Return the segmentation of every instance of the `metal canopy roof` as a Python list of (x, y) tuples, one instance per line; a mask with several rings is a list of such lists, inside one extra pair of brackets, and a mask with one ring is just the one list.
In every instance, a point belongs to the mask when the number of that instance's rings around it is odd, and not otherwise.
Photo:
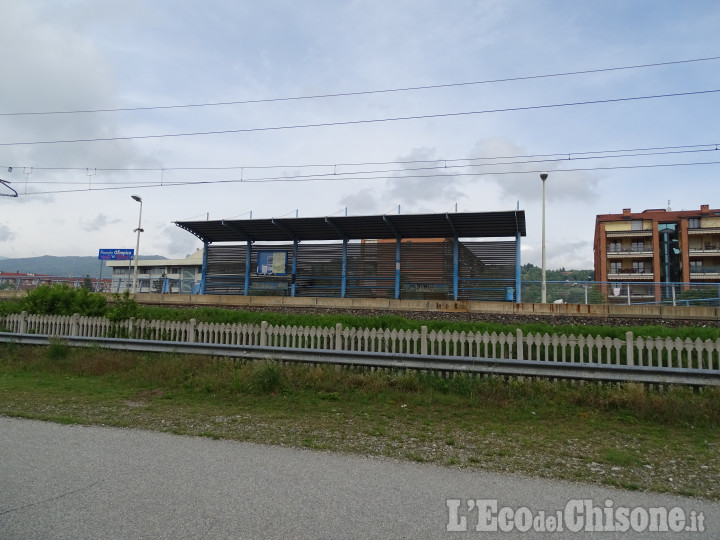
[(224, 242), (309, 240), (368, 239), (395, 239), (399, 235), (403, 238), (450, 238), (455, 236), (463, 238), (515, 237), (518, 231), (522, 237), (526, 235), (525, 212), (520, 210), (498, 212), (396, 215), (384, 215), (344, 217), (283, 218), (244, 220), (189, 221), (175, 222), (177, 226), (188, 231), (207, 243)]

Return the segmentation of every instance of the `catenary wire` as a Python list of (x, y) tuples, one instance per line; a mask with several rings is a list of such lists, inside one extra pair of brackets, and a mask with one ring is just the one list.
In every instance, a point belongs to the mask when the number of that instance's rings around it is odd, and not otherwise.
[(468, 158), (443, 158), (416, 160), (377, 161), (346, 163), (302, 164), (286, 164), (255, 166), (242, 165), (226, 166), (194, 167), (119, 168), (85, 167), (61, 167), (53, 166), (49, 167), (33, 166), (1, 165), (2, 169), (32, 169), (38, 171), (79, 171), (124, 172), (217, 171), (244, 169), (249, 170), (257, 170), (283, 168), (290, 168), (357, 167), (361, 166), (400, 165), (423, 163), (453, 163), (463, 161), (487, 161), (501, 159), (560, 158), (564, 161), (584, 158), (589, 155), (591, 159), (599, 159), (617, 157), (619, 153), (638, 153), (636, 155), (666, 155), (680, 153), (689, 153), (699, 151), (715, 151), (720, 150), (720, 144), (716, 143), (703, 144), (629, 148), (609, 150), (569, 152), (559, 152), (543, 154), (532, 154), (489, 156)]
[[(242, 179), (185, 181), (181, 182), (149, 183), (142, 185), (117, 185), (112, 187), (57, 190), (28, 193), (24, 195), (37, 195), (78, 192), (89, 192), (130, 189), (203, 185), (216, 184), (247, 183), (292, 182), (329, 181), (339, 182), (351, 180), (356, 181), (421, 179), (449, 177), (445, 174), (427, 175), (380, 176), (368, 177), (310, 177), (298, 178), (278, 177), (266, 179), (256, 179), (252, 180)], [(654, 164), (622, 165), (599, 167), (580, 167), (564, 169), (554, 169), (551, 173), (585, 172), (611, 170), (623, 170), (710, 165), (719, 165), (720, 161)], [(535, 174), (547, 172), (546, 168), (537, 170), (452, 173), (453, 177), (473, 177), (515, 174)]]
[(476, 111), (466, 111), (450, 113), (442, 113), (386, 118), (365, 119), (346, 121), (264, 127), (178, 133), (125, 136), (89, 138), (83, 139), (70, 139), (35, 141), (1, 142), (0, 147), (13, 146), (76, 143), (104, 142), (126, 140), (140, 140), (215, 135), (222, 135), (255, 132), (276, 131), (349, 125), (357, 125), (403, 121), (466, 116), (506, 112), (514, 112), (613, 103), (666, 98), (704, 95), (718, 93), (720, 89), (706, 90), (608, 99), (600, 100), (592, 100), (554, 104), (501, 108)]
[[(368, 174), (395, 173), (405, 173), (410, 172), (443, 170), (448, 171), (467, 168), (546, 163), (558, 163), (570, 161), (564, 157), (562, 158), (526, 160), (524, 161), (510, 161), (489, 163), (457, 165), (443, 165), (419, 167), (409, 167), (401, 169), (367, 170), (320, 173), (305, 175), (285, 175), (278, 177), (254, 178), (246, 178), (245, 181), (270, 180), (285, 179), (290, 180), (295, 179), (333, 177), (341, 178), (345, 176)], [(600, 156), (581, 156), (573, 159), (573, 161), (635, 157), (707, 152), (715, 152), (714, 147), (704, 149), (682, 150), (673, 151), (619, 154)], [(52, 181), (34, 180), (27, 180), (25, 184), (51, 184), (74, 185), (87, 184), (87, 180), (71, 181), (56, 180)], [(94, 180), (92, 185), (99, 185), (118, 184), (116, 182)], [(126, 181), (124, 185), (146, 184), (148, 181)], [(442, 163), (449, 160), (435, 160), (433, 161), (424, 161), (415, 163)]]
[(43, 115), (53, 115), (141, 111), (209, 107), (236, 105), (306, 100), (401, 92), (426, 90), (499, 83), (590, 74), (683, 64), (719, 60), (720, 56), (709, 57), (633, 65), (536, 75), (442, 84), (347, 92), (341, 93), (329, 93), (307, 96), (297, 96), (233, 101), (172, 105), (129, 107), (121, 108), (81, 109), (75, 110), (53, 111), (0, 112), (0, 116)]

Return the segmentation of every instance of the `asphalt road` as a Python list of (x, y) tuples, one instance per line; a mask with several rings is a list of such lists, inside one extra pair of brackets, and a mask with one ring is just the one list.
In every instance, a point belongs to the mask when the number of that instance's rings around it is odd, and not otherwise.
[[(656, 537), (720, 538), (720, 503), (654, 494), (621, 491), (599, 487), (372, 458), (101, 427), (70, 426), (0, 417), (0, 539), (77, 538), (446, 538), (585, 538)], [(509, 506), (513, 515), (496, 523), (525, 528), (527, 516), (535, 519), (528, 532), (477, 532), (478, 508), (492, 508), (492, 503), (468, 502), (478, 499), (497, 500), (498, 509)], [(642, 524), (651, 507), (681, 508), (686, 523), (679, 522), (679, 510), (671, 512), (671, 526), (703, 528), (705, 532), (657, 533)], [(588, 523), (584, 516), (606, 512), (614, 519), (596, 522), (601, 526), (630, 524), (630, 533), (572, 531), (568, 530)], [(538, 526), (556, 527), (552, 519), (560, 510), (563, 521), (563, 532), (537, 534)], [(489, 528), (499, 513), (489, 511)], [(588, 503), (568, 503), (574, 499), (588, 499)], [(632, 526), (645, 531), (641, 534), (633, 533)], [(467, 531), (448, 532), (448, 527)]]

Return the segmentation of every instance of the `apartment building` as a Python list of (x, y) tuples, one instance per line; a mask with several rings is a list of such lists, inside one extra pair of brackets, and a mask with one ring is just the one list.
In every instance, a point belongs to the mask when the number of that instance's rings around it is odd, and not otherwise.
[[(197, 291), (202, 276), (203, 250), (201, 249), (183, 259), (145, 259), (141, 257), (138, 261), (138, 271), (137, 292), (153, 292), (191, 294)], [(112, 281), (111, 292), (123, 292), (127, 290), (131, 290), (134, 272), (134, 262), (130, 260), (117, 260), (113, 261), (106, 261), (107, 266), (112, 269)]]
[[(708, 205), (701, 205), (699, 210), (673, 211), (669, 209), (652, 209), (637, 213), (625, 208), (621, 214), (597, 215), (594, 242), (595, 280), (603, 282), (673, 283), (684, 284), (682, 288), (687, 289), (691, 283), (709, 283), (720, 282), (720, 209), (710, 209)], [(667, 287), (646, 287), (646, 296), (653, 297), (658, 300), (667, 295)]]

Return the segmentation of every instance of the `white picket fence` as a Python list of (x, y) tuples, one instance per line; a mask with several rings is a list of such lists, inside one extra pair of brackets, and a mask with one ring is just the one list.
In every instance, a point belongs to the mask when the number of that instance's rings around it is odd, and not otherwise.
[(24, 313), (0, 317), (0, 330), (13, 333), (84, 337), (124, 337), (136, 339), (281, 348), (390, 353), (451, 357), (533, 360), (540, 362), (555, 362), (699, 369), (720, 371), (720, 338), (713, 340), (636, 337), (629, 331), (624, 339), (602, 337), (548, 334), (524, 334), (519, 328), (515, 333), (430, 331), (424, 326), (418, 331), (343, 328), (339, 323), (333, 328), (274, 326), (264, 322), (260, 324), (226, 324), (187, 322), (131, 320), (116, 322), (97, 317), (32, 315)]

